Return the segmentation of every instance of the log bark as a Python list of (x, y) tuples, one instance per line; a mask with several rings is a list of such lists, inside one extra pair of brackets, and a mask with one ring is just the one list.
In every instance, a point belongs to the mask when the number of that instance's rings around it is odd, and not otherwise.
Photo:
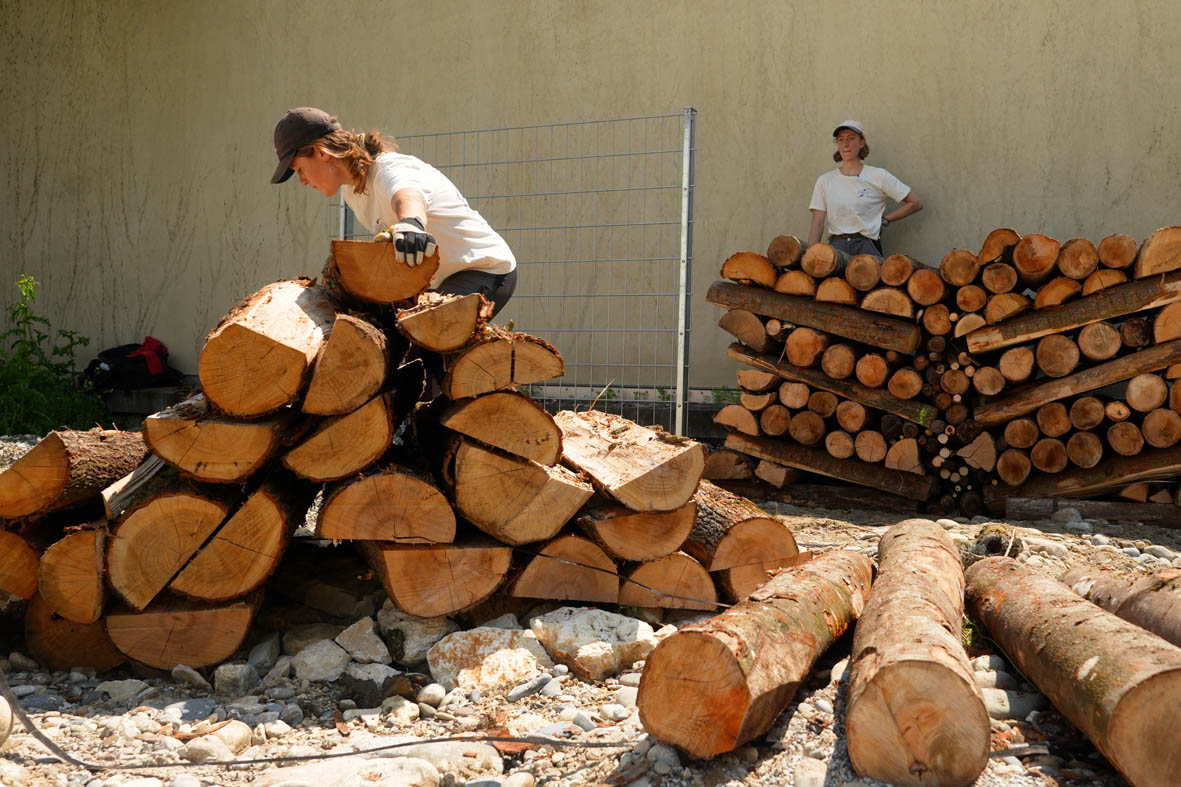
[(27, 600), (37, 593), (40, 556), (37, 551), (21, 536), (16, 533), (0, 529), (0, 590)]
[(360, 472), (378, 461), (391, 446), (397, 426), (392, 394), (379, 394), (353, 413), (327, 418), (282, 457), (282, 464), (300, 477), (315, 482), (334, 481)]
[(309, 383), (301, 405), (303, 413), (322, 415), (337, 415), (354, 411), (375, 396), (385, 381), (396, 355), (401, 355), (405, 348), (404, 343), (390, 341), (378, 326), (359, 316), (342, 313), (336, 315), (333, 325), (314, 362)]
[(825, 304), (809, 299), (746, 287), (727, 282), (716, 282), (709, 290), (706, 297), (708, 302), (731, 308), (743, 308), (764, 316), (777, 318), (816, 329), (829, 334), (887, 349), (894, 349), (904, 353), (913, 353), (920, 343), (919, 327), (898, 320), (876, 316), (861, 309), (835, 304)]
[(1064, 377), (1031, 386), (977, 408), (973, 417), (981, 426), (988, 427), (1005, 423), (1013, 418), (1035, 410), (1042, 404), (1076, 394), (1083, 393), (1134, 377), (1138, 374), (1157, 370), (1181, 361), (1181, 339), (1175, 340), (1111, 360)]
[(787, 444), (765, 438), (755, 438), (731, 433), (726, 440), (726, 447), (753, 456), (787, 466), (869, 487), (916, 500), (928, 500), (936, 484), (933, 478), (884, 468), (880, 465), (850, 459), (842, 460), (833, 459), (822, 449)]
[(514, 546), (552, 538), (592, 496), (594, 489), (579, 476), (561, 465), (551, 467), (482, 447), (464, 440), (455, 457), (455, 509), (473, 524), (498, 540)]
[(1181, 648), (1181, 569), (1170, 568), (1148, 574), (1124, 574), (1098, 567), (1073, 567), (1062, 576), (1061, 581), (1082, 597), (1124, 620), (1159, 636)]
[(490, 317), (493, 305), (480, 293), (458, 296), (426, 291), (418, 296), (414, 307), (396, 310), (397, 330), (414, 344), (434, 352), (447, 353), (460, 349), (479, 333)]
[(1103, 239), (1098, 246), (1098, 254), (1100, 263), (1109, 268), (1121, 269), (1130, 267), (1134, 261), (1138, 251), (1137, 244), (1132, 236), (1125, 234), (1113, 234)]
[(112, 612), (105, 618), (107, 631), (116, 648), (134, 661), (162, 670), (170, 670), (178, 664), (199, 668), (219, 663), (227, 659), (242, 646), (261, 599), (260, 594), (254, 594), (244, 599), (217, 605), (201, 604), (173, 599), (162, 599), (140, 613)]
[(278, 451), (284, 435), (294, 424), (294, 413), (290, 410), (250, 421), (220, 415), (210, 407), (203, 394), (198, 393), (178, 404), (145, 418), (143, 425), (143, 437), (153, 453), (188, 477), (198, 481), (217, 483), (241, 483), (255, 472)]
[[(418, 474), (396, 464), (388, 463), (360, 476), (340, 481), (326, 490), (316, 523), (316, 534), (318, 538), (352, 540), (377, 540), (419, 544), (450, 543), (455, 535), (456, 522), (453, 510), (444, 495), (431, 483)], [(457, 474), (457, 491), (460, 482)]]
[(766, 731), (788, 703), (820, 654), (852, 624), (868, 595), (872, 570), (867, 557), (837, 550), (779, 574), (744, 603), (702, 623), (685, 626), (661, 642), (648, 657), (637, 700), (642, 725), (655, 737), (680, 747), (695, 757), (712, 757), (734, 749)]
[(892, 254), (883, 260), (880, 271), (881, 283), (890, 287), (899, 287), (905, 284), (915, 268), (915, 263), (908, 256), (901, 254)]
[(904, 419), (923, 425), (935, 414), (929, 405), (903, 400), (885, 391), (870, 388), (848, 381), (831, 379), (821, 371), (799, 367), (766, 355), (755, 354), (738, 344), (731, 344), (728, 350), (728, 357), (756, 368), (775, 373), (781, 377), (827, 391), (870, 407), (893, 413)]
[(43, 668), (63, 672), (81, 668), (92, 668), (99, 673), (108, 671), (124, 663), (126, 659), (113, 644), (103, 620), (87, 624), (70, 621), (55, 614), (38, 593), (31, 599), (25, 614), (24, 625), (25, 643), (29, 653)]
[(980, 251), (977, 255), (979, 261), (983, 264), (1011, 258), (1013, 249), (1021, 239), (1020, 233), (1008, 228), (997, 228), (990, 232), (983, 243)]
[(443, 391), (450, 399), (456, 400), (558, 377), (564, 375), (564, 360), (556, 349), (541, 339), (522, 333), (514, 333), (498, 326), (486, 326), (478, 339), (448, 359)]
[(416, 617), (431, 618), (458, 613), (475, 606), (490, 596), (505, 582), (511, 565), (512, 548), (485, 538), (466, 537), (450, 544), (417, 545), (370, 541), (360, 542), (359, 547), (397, 608)]
[(1139, 279), (1176, 270), (1181, 268), (1181, 226), (1170, 226), (1156, 230), (1142, 244), (1134, 265), (1134, 278)]
[(714, 610), (717, 606), (717, 591), (713, 580), (701, 564), (684, 552), (675, 552), (666, 556), (645, 562), (631, 570), (622, 582), (619, 594), (619, 605), (624, 606), (672, 609)]
[(779, 571), (803, 564), (814, 558), (813, 552), (805, 551), (791, 557), (761, 560), (716, 572), (715, 576), (717, 585), (726, 599), (735, 603), (745, 601)]
[(1008, 321), (1001, 325), (990, 326), (973, 331), (968, 337), (968, 350), (972, 353), (986, 352), (1051, 334), (1063, 332), (1095, 322), (1112, 319), (1147, 309), (1157, 308), (1181, 300), (1181, 271), (1146, 280), (1131, 282), (1108, 288), (1103, 291), (1057, 307), (1043, 310)]
[(699, 443), (638, 425), (623, 417), (597, 411), (561, 411), (554, 417), (563, 435), (563, 461), (589, 476), (595, 485), (610, 497), (637, 511), (668, 511), (681, 507), (691, 498), (704, 469), (704, 447)]
[(779, 235), (774, 238), (769, 245), (766, 256), (773, 265), (782, 268), (787, 268), (798, 263), (807, 246), (805, 242), (792, 235)]
[(884, 534), (878, 545), (879, 571), (872, 592), (856, 628), (850, 664), (846, 730), (850, 758), (858, 775), (900, 785), (970, 785), (988, 763), (990, 724), (983, 698), (961, 641), (964, 581), (959, 552), (942, 528), (926, 519), (900, 521)]
[(768, 258), (758, 253), (747, 251), (741, 251), (732, 255), (724, 261), (720, 273), (722, 277), (736, 282), (753, 284), (768, 288), (774, 287), (777, 274), (774, 266)]
[(592, 602), (617, 604), (619, 596), (619, 580), (615, 565), (602, 549), (587, 539), (574, 535), (565, 535), (554, 539), (547, 544), (529, 561), (520, 574), (511, 582), (509, 594), (520, 597)]
[(14, 519), (38, 516), (54, 511), (75, 508), (95, 500), (104, 488), (136, 468), (147, 452), (141, 436), (134, 432), (95, 430), (86, 431), (53, 431), (0, 474), (0, 519)]
[(44, 601), (53, 613), (75, 623), (86, 624), (96, 623), (101, 617), (105, 606), (104, 559), (107, 534), (100, 526), (68, 534), (48, 548), (42, 556), (38, 572), (38, 589)]
[(696, 559), (709, 571), (713, 572), (755, 562), (760, 559), (783, 558), (792, 557), (800, 552), (790, 528), (780, 521), (768, 515), (753, 502), (708, 482), (702, 482), (693, 497), (696, 504), (696, 517), (689, 534), (681, 548)]
[(526, 459), (545, 465), (554, 465), (560, 460), (562, 448), (561, 432), (551, 415), (532, 399), (516, 392), (495, 392), (453, 404), (440, 417), (439, 422), (451, 430)]
[(760, 352), (768, 352), (778, 344), (768, 336), (763, 321), (753, 313), (742, 309), (732, 309), (727, 311), (719, 321), (718, 326), (729, 333), (743, 343)]
[(1022, 237), (1014, 247), (1012, 261), (1022, 282), (1028, 286), (1038, 285), (1053, 274), (1060, 249), (1060, 243), (1052, 238), (1038, 233), (1032, 233)]
[(598, 498), (593, 500), (579, 512), (575, 520), (576, 524), (614, 559), (625, 561), (650, 561), (670, 555), (683, 545), (693, 528), (697, 515), (697, 504), (694, 498), (675, 510), (664, 512), (637, 512), (605, 498)]
[(1036, 685), (1071, 723), (1078, 727), (1131, 783), (1139, 785), (1167, 785), (1181, 782), (1181, 748), (1176, 746), (1176, 707), (1181, 694), (1181, 650), (1076, 596), (1069, 588), (1008, 558), (989, 558), (967, 568), (967, 606), (1022, 673)]
[(860, 309), (896, 316), (905, 319), (911, 319), (914, 315), (914, 302), (906, 292), (900, 289), (886, 287), (876, 289), (866, 294), (861, 300)]
[(221, 413), (240, 418), (253, 418), (268, 414), (297, 399), (304, 391), (313, 363), (332, 328), (335, 318), (334, 307), (326, 292), (308, 278), (271, 283), (238, 303), (208, 336), (198, 358), (198, 373), (206, 399)]

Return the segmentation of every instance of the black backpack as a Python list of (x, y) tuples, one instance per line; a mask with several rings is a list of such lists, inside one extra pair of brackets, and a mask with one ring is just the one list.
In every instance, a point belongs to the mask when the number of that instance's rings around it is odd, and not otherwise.
[(180, 382), (182, 374), (167, 364), (168, 352), (164, 344), (149, 335), (142, 344), (126, 344), (101, 351), (96, 359), (91, 361), (81, 375), (82, 384), (88, 384), (97, 391), (125, 390), (150, 387), (174, 385)]

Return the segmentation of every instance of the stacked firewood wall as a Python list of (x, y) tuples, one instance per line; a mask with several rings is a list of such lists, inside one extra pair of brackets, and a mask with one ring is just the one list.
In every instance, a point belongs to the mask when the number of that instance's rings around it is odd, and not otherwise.
[(139, 432), (53, 432), (0, 476), (0, 589), (31, 600), (25, 619), (28, 649), (47, 666), (108, 668), (128, 659), (159, 668), (210, 666), (238, 650), (296, 527), (310, 525), (316, 538), (356, 545), (401, 611), (420, 617), (449, 615), (471, 608), (494, 595), (712, 610), (719, 598), (741, 599), (764, 582), (767, 570), (805, 561), (787, 527), (748, 501), (702, 481), (704, 446), (600, 411), (548, 413), (517, 388), (563, 374), (562, 356), (542, 339), (487, 324), (489, 305), (481, 295), (446, 296), (424, 291), (438, 260), (411, 269), (394, 261), (389, 244), (336, 241), (320, 285), (307, 278), (269, 284), (237, 305), (208, 337), (198, 360), (201, 389), (184, 402), (148, 417)]
[(1157, 230), (1139, 246), (1129, 235), (1111, 235), (1097, 245), (1081, 237), (1061, 243), (1043, 234), (998, 229), (989, 234), (978, 253), (956, 248), (933, 269), (903, 255), (850, 257), (822, 242), (809, 247), (790, 235), (775, 237), (766, 253), (740, 252), (727, 259), (707, 299), (728, 309), (718, 324), (737, 339), (727, 354), (747, 367), (738, 372), (741, 401), (721, 409), (715, 420), (728, 429), (727, 448), (758, 461), (758, 477), (787, 484), (797, 476), (767, 468), (767, 463), (875, 488), (927, 503), (929, 510), (977, 515), (989, 508), (1002, 514), (1008, 497), (1097, 496), (1111, 493), (1131, 501), (1181, 503), (1181, 244), (1181, 226)]

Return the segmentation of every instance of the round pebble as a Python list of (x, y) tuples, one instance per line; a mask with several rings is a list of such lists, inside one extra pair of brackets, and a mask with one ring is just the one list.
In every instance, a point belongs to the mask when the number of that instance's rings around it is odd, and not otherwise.
[(438, 683), (431, 683), (422, 687), (417, 694), (416, 699), (418, 703), (430, 705), (438, 708), (445, 697), (447, 692), (444, 686)]
[(564, 675), (569, 673), (569, 667), (564, 664), (558, 664), (553, 667), (551, 671), (553, 675)]
[(814, 701), (815, 707), (822, 712), (828, 714), (833, 713), (833, 706), (830, 701), (824, 698), (819, 698)]

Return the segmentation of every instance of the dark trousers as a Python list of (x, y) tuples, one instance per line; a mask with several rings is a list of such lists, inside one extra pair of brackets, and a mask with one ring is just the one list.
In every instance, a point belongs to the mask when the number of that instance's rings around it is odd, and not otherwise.
[(436, 291), (443, 294), (464, 295), (479, 293), (485, 296), (493, 305), (492, 317), (501, 311), (513, 294), (517, 281), (517, 269), (505, 274), (494, 274), (478, 270), (465, 270), (450, 276), (440, 283)]
[(830, 236), (828, 243), (834, 248), (845, 252), (851, 256), (866, 254), (873, 256), (881, 260), (884, 256), (880, 240), (871, 239), (863, 235), (838, 235), (840, 236)]

